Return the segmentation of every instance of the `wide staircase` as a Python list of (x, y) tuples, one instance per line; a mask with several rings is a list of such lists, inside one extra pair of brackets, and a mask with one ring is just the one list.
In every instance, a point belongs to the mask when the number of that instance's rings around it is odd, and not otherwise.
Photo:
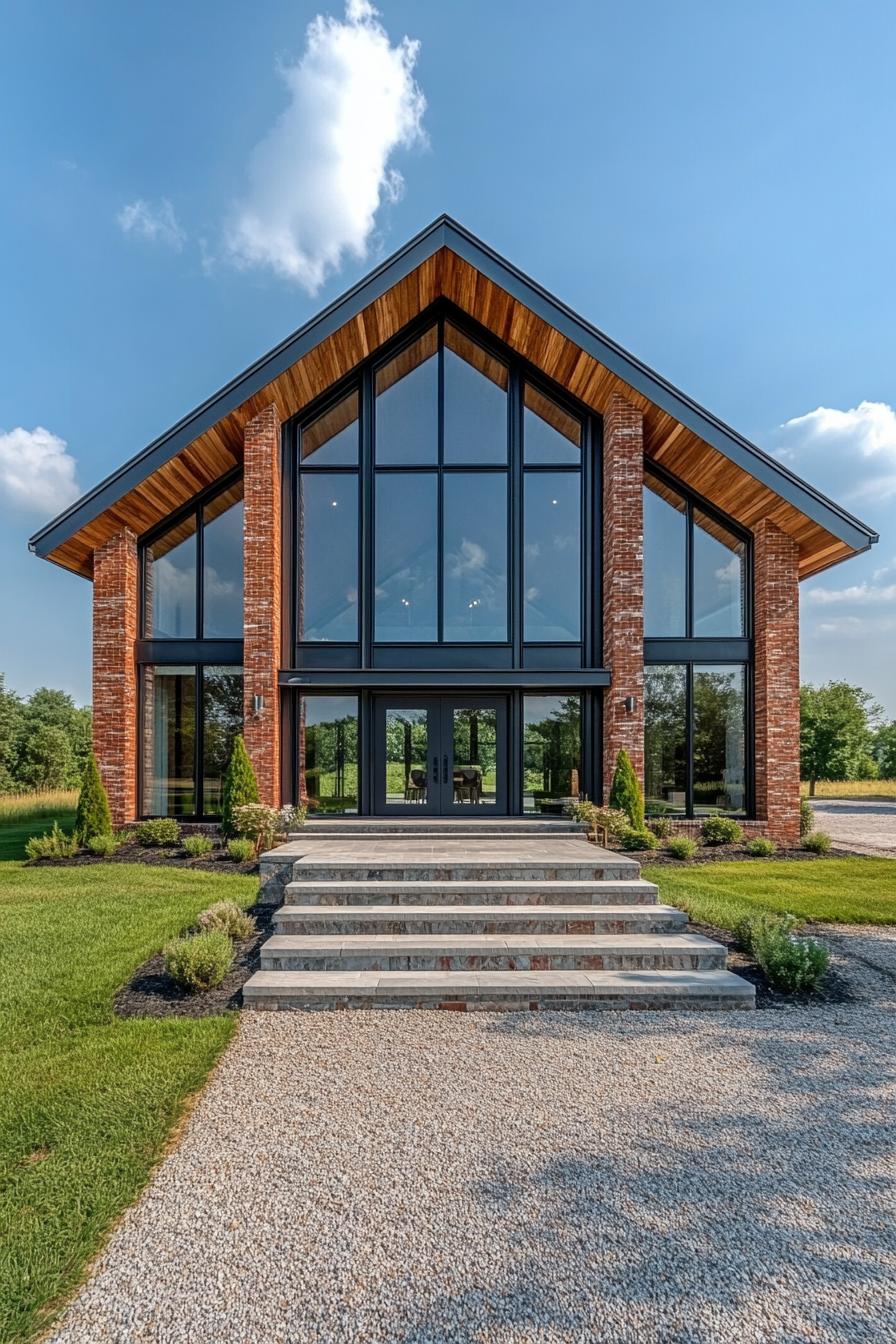
[(262, 946), (260, 968), (244, 985), (244, 1004), (254, 1009), (411, 1007), (466, 1010), (754, 1008), (754, 987), (726, 969), (726, 948), (689, 930), (685, 913), (658, 902), (658, 887), (642, 879), (637, 861), (589, 843), (577, 823), (556, 820), (463, 821), (347, 819), (311, 821), (301, 833), (262, 859), (262, 874), (268, 891), (282, 889), (284, 902), (274, 914), (275, 933)]

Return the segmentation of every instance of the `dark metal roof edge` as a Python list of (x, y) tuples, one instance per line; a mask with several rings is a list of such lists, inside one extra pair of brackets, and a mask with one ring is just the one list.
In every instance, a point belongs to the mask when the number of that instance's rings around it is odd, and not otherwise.
[(29, 540), (29, 549), (44, 557), (214, 424), (261, 389), (320, 342), (445, 245), (588, 352), (645, 397), (669, 413), (734, 462), (856, 551), (878, 542), (879, 535), (669, 383), (447, 215), (443, 214), (317, 315), (41, 529)]

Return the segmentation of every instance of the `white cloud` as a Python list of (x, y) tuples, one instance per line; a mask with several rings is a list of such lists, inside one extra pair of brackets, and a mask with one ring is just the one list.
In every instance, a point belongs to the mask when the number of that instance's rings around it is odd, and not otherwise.
[(881, 504), (896, 497), (896, 412), (888, 403), (863, 401), (853, 409), (843, 410), (821, 406), (780, 426), (777, 433), (777, 455), (799, 473), (819, 482), (827, 492), (849, 504)]
[(889, 635), (896, 632), (896, 616), (892, 616), (869, 619), (853, 616), (846, 616), (832, 620), (821, 622), (815, 627), (815, 634), (841, 639), (862, 640)]
[(187, 235), (177, 220), (173, 206), (167, 198), (163, 198), (158, 204), (139, 199), (123, 207), (116, 218), (119, 226), (124, 233), (133, 233), (151, 242), (157, 242), (178, 252), (183, 249)]
[(54, 515), (68, 506), (80, 494), (76, 479), (76, 461), (68, 452), (66, 441), (39, 425), (31, 431), (18, 427), (7, 432), (0, 432), (0, 493), (15, 507), (39, 514)]
[(279, 69), (288, 91), (289, 105), (251, 155), (248, 192), (236, 211), (225, 240), (226, 255), (238, 266), (263, 266), (315, 293), (347, 253), (364, 260), (381, 203), (398, 200), (403, 190), (403, 177), (390, 161), (396, 150), (426, 141), (422, 126), (425, 99), (413, 76), (420, 44), (406, 37), (393, 46), (369, 0), (348, 0), (344, 21), (318, 14), (307, 28), (305, 52), (297, 63)]
[(807, 604), (825, 606), (854, 603), (863, 606), (875, 604), (896, 603), (896, 584), (884, 585), (865, 582), (838, 589), (821, 586), (809, 589), (804, 596)]

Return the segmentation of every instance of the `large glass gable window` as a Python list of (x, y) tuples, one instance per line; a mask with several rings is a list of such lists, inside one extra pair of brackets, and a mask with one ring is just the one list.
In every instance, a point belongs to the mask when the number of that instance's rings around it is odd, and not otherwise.
[(239, 478), (154, 536), (143, 546), (143, 636), (148, 639), (241, 639), (243, 634), (243, 481)]

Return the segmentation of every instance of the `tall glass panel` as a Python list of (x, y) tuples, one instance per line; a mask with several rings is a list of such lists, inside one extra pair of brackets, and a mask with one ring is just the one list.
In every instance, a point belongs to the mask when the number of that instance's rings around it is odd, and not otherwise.
[(498, 713), (494, 707), (468, 707), (454, 706), (452, 712), (452, 757), (453, 761), (452, 796), (453, 806), (496, 806), (497, 796)]
[(645, 715), (645, 810), (649, 815), (684, 814), (687, 808), (687, 722), (686, 667), (682, 665), (647, 665), (645, 669), (644, 711)]
[(143, 723), (144, 727), (143, 778), (143, 811), (150, 816), (188, 816), (196, 814), (195, 777), (195, 703), (196, 683), (194, 666), (145, 667), (143, 677)]
[(301, 459), (303, 465), (318, 466), (357, 465), (359, 458), (359, 400), (357, 391), (352, 391), (301, 430)]
[(438, 639), (437, 566), (438, 530), (438, 475), (434, 473), (382, 473), (377, 473), (375, 508), (375, 639), (382, 642), (434, 642)]
[(695, 665), (694, 670), (693, 701), (694, 721), (694, 813), (699, 816), (714, 812), (743, 813), (746, 805), (745, 715), (745, 669), (743, 665)]
[(427, 800), (428, 774), (428, 711), (424, 708), (388, 707), (385, 711), (385, 758), (381, 766), (385, 773), (385, 800), (387, 804), (425, 804)]
[(299, 709), (298, 750), (299, 797), (313, 814), (357, 813), (358, 808), (358, 771), (359, 757), (358, 700), (356, 696), (311, 695), (301, 697)]
[(528, 642), (578, 642), (581, 637), (580, 473), (526, 472), (524, 491), (524, 639)]
[(434, 464), (438, 458), (438, 329), (434, 326), (378, 370), (376, 376), (375, 454), (377, 465)]
[(444, 574), (443, 637), (445, 641), (505, 641), (507, 637), (507, 473), (477, 473), (445, 473), (443, 480), (443, 518)]
[(296, 535), (298, 592), (298, 628), (300, 640), (323, 642), (339, 641), (354, 642), (358, 640), (358, 557), (359, 553), (358, 478), (354, 473), (302, 472), (299, 479)]
[(203, 761), (203, 814), (207, 816), (221, 815), (223, 783), (235, 738), (243, 729), (243, 668), (227, 666), (205, 666), (202, 671)]
[(445, 327), (444, 360), (444, 413), (443, 446), (444, 462), (462, 464), (505, 464), (508, 456), (507, 367), (448, 322)]
[(195, 639), (197, 635), (197, 520), (194, 512), (144, 549), (144, 630), (146, 638), (168, 638)]
[(656, 477), (646, 476), (643, 494), (644, 508), (644, 633), (646, 638), (686, 636), (687, 550), (687, 516), (685, 500)]
[(552, 399), (527, 383), (524, 392), (524, 460), (527, 465), (533, 464), (544, 465), (579, 464), (581, 457), (582, 423)]
[(523, 696), (523, 806), (525, 812), (562, 813), (567, 800), (579, 797), (581, 785), (581, 701), (579, 696)]
[(243, 483), (240, 479), (203, 507), (203, 634), (205, 638), (241, 639), (243, 635)]
[(693, 636), (698, 637), (742, 636), (745, 632), (745, 544), (722, 525), (695, 508), (693, 512)]

